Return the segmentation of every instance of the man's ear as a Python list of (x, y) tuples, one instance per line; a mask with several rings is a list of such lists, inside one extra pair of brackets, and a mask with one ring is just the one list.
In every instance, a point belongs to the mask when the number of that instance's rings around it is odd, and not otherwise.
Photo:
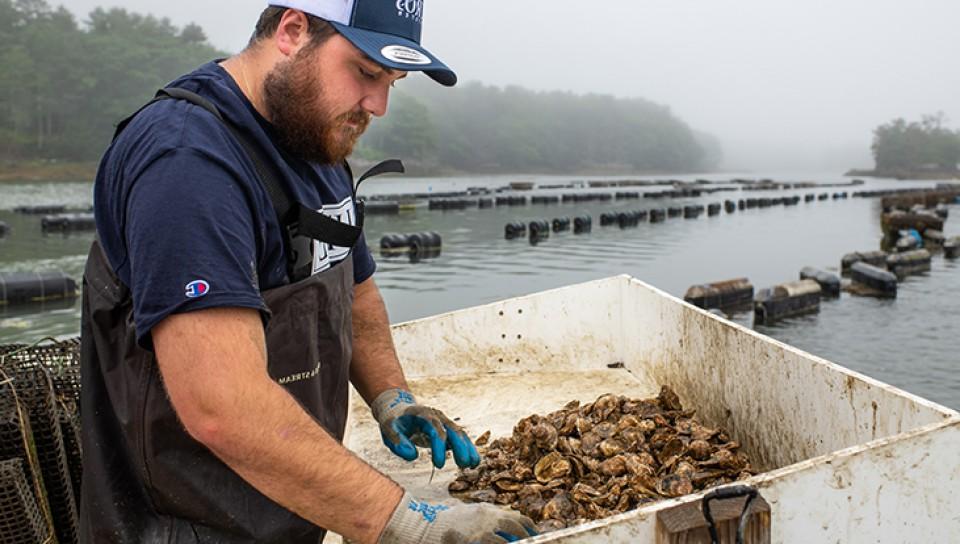
[(309, 28), (309, 22), (306, 15), (301, 11), (293, 9), (287, 9), (283, 15), (277, 29), (274, 39), (277, 49), (284, 55), (290, 57), (294, 56), (299, 50), (309, 42), (310, 38), (308, 30)]

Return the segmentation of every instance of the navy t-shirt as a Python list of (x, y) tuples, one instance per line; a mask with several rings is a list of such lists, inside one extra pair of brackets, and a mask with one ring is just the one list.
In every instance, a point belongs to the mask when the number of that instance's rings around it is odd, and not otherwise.
[[(271, 202), (247, 154), (225, 126), (210, 113), (183, 100), (163, 100), (141, 111), (110, 147), (101, 161), (94, 190), (97, 229), (104, 252), (118, 277), (131, 290), (138, 342), (148, 349), (152, 347), (149, 334), (154, 326), (171, 314), (215, 307), (245, 307), (267, 312), (260, 292), (289, 284), (281, 230)], [(229, 74), (214, 61), (173, 82), (171, 86), (190, 90), (212, 101), (226, 118), (259, 142), (280, 168), (286, 188), (295, 201), (351, 224), (356, 224), (351, 177), (343, 166), (326, 166), (299, 160), (280, 152), (271, 138), (273, 128), (251, 105)], [(375, 272), (375, 264), (363, 237), (353, 249), (315, 243), (313, 273), (320, 273), (352, 255), (356, 283), (362, 283)]]

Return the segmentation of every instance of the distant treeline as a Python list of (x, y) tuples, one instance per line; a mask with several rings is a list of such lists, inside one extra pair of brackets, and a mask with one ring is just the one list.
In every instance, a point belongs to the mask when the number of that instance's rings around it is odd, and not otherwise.
[(455, 170), (473, 172), (559, 172), (698, 171), (714, 167), (721, 159), (720, 144), (713, 138), (693, 131), (666, 107), (641, 99), (622, 99), (601, 95), (580, 95), (558, 92), (535, 92), (517, 87), (501, 88), (470, 83), (450, 89), (433, 84), (424, 78), (401, 82), (392, 96), (388, 117), (372, 124), (359, 153), (369, 158), (395, 156), (414, 160), (426, 170)]
[(12, 160), (33, 159), (94, 160), (104, 151), (116, 123), (148, 100), (156, 90), (177, 76), (223, 53), (210, 46), (202, 29), (194, 23), (178, 29), (167, 20), (130, 13), (121, 9), (95, 9), (82, 26), (65, 8), (53, 8), (42, 0), (0, 0), (0, 159)]
[(945, 127), (945, 117), (943, 113), (925, 116), (918, 122), (908, 122), (901, 118), (875, 128), (872, 149), (875, 159), (877, 172), (896, 174), (913, 174), (926, 171), (944, 173), (956, 172), (960, 161), (960, 131), (954, 131)]
[[(407, 160), (419, 172), (668, 172), (708, 170), (720, 160), (720, 145), (714, 138), (693, 131), (665, 107), (642, 99), (618, 99), (610, 96), (531, 92), (514, 86), (501, 89), (470, 82), (449, 90), (420, 77), (403, 82), (393, 94), (388, 117), (374, 121), (356, 154), (362, 158), (399, 157)], [(80, 161), (97, 159), (108, 143), (116, 123), (144, 103), (157, 88), (209, 60), (227, 55), (210, 46), (202, 29), (193, 23), (180, 29), (165, 19), (131, 13), (121, 9), (96, 9), (81, 23), (65, 8), (53, 8), (42, 0), (0, 0), (0, 161), (47, 159)]]

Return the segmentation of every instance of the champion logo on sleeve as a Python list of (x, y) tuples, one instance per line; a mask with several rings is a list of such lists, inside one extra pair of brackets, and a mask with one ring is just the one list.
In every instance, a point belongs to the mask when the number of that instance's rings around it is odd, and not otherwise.
[(208, 282), (201, 280), (197, 280), (187, 284), (185, 288), (185, 297), (193, 299), (202, 297), (208, 294), (210, 290), (210, 286)]

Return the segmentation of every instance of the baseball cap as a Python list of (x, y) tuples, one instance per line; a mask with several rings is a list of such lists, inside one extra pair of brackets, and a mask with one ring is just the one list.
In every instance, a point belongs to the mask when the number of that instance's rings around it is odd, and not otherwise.
[(388, 68), (403, 71), (421, 71), (442, 85), (453, 86), (457, 81), (457, 75), (448, 67), (420, 45), (423, 13), (423, 0), (270, 0), (268, 5), (299, 10), (327, 21), (345, 38), (376, 62)]

